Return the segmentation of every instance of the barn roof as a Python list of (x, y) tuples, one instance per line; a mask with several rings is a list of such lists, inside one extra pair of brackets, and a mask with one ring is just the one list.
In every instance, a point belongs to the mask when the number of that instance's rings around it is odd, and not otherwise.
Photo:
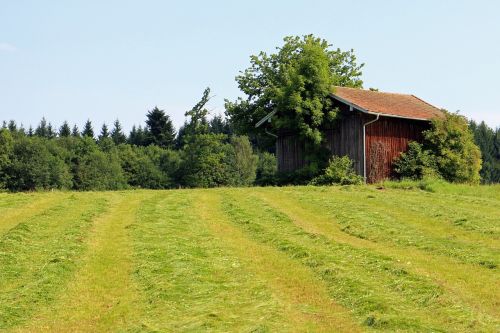
[(429, 120), (435, 118), (442, 117), (443, 113), (440, 109), (428, 103), (413, 95), (394, 93), (390, 93), (367, 90), (353, 88), (339, 87), (334, 87), (334, 91), (332, 97), (358, 110), (366, 113), (377, 114), (384, 116), (421, 120)]

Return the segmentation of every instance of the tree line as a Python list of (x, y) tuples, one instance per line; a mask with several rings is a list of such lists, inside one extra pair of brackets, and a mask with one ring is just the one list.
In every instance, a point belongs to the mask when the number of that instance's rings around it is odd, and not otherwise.
[(115, 121), (111, 130), (104, 124), (97, 135), (89, 119), (80, 131), (76, 125), (71, 128), (66, 121), (57, 130), (43, 118), (35, 129), (18, 127), (14, 121), (4, 122), (0, 132), (0, 187), (13, 191), (23, 191), (57, 189), (92, 190), (113, 190), (131, 188), (141, 188), (160, 189), (186, 187), (244, 186), (256, 184), (270, 184), (275, 181), (276, 161), (274, 155), (254, 149), (246, 136), (233, 134), (228, 120), (220, 115), (208, 120), (208, 112), (205, 107), (210, 91), (207, 87), (201, 101), (186, 114), (187, 118), (177, 134), (168, 114), (156, 107), (146, 114), (145, 126), (134, 126), (128, 135), (125, 134), (119, 121)]
[(469, 121), (469, 127), (474, 137), (475, 142), (481, 151), (482, 161), (482, 167), (480, 172), (481, 180), (482, 182), (487, 184), (492, 183), (500, 183), (500, 128), (494, 129), (490, 127), (483, 121), (478, 124), (474, 121)]

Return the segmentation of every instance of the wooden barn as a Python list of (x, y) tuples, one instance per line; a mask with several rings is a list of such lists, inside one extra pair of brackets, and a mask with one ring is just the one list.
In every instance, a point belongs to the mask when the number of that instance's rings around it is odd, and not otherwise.
[[(367, 182), (375, 182), (392, 177), (392, 164), (394, 159), (407, 149), (409, 141), (420, 141), (422, 137), (422, 131), (429, 128), (431, 119), (443, 116), (442, 112), (437, 108), (413, 95), (390, 93), (350, 88), (336, 87), (331, 95), (335, 106), (340, 109), (340, 117), (331, 128), (324, 129), (325, 141), (324, 145), (331, 151), (332, 155), (349, 156), (354, 163), (354, 167), (358, 174), (364, 176)], [(304, 166), (306, 162), (304, 156), (304, 145), (298, 138), (297, 134), (281, 130), (277, 137), (276, 150), (279, 171), (288, 172), (298, 169)]]

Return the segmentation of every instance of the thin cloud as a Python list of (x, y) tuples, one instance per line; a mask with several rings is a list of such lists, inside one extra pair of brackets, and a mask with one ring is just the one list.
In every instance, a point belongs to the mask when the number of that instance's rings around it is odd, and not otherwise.
[(0, 43), (0, 51), (9, 52), (14, 52), (18, 50), (17, 47), (9, 43), (1, 42)]

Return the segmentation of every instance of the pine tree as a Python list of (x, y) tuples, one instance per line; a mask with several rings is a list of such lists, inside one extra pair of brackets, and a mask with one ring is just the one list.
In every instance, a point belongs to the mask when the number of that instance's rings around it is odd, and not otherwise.
[(48, 137), (47, 122), (45, 118), (43, 117), (35, 131), (35, 135), (39, 137), (43, 137), (46, 138)]
[(123, 132), (121, 125), (118, 119), (114, 121), (114, 127), (112, 131), (111, 132), (111, 137), (116, 145), (122, 144), (126, 142), (128, 140)]
[(210, 133), (219, 134), (223, 134), (230, 135), (231, 131), (230, 126), (228, 121), (220, 115), (215, 115), (209, 122), (209, 131)]
[(495, 183), (500, 182), (500, 160), (497, 154), (497, 148), (495, 142), (498, 131), (498, 128), (496, 132), (483, 121), (479, 125), (473, 121), (469, 121), (469, 127), (473, 134), (476, 145), (480, 148), (482, 160), (483, 161), (480, 173), (482, 183)]
[(73, 127), (71, 135), (74, 137), (80, 137), (80, 133), (78, 128), (76, 124)]
[(32, 126), (30, 124), (28, 131), (28, 136), (31, 137), (34, 135), (34, 131)]
[(67, 121), (64, 121), (62, 125), (59, 130), (59, 136), (62, 137), (69, 137), (71, 134), (71, 130), (69, 125)]
[(134, 125), (133, 125), (130, 134), (129, 132), (128, 142), (129, 144), (134, 145), (138, 145), (137, 142), (138, 142), (137, 127)]
[(50, 138), (54, 138), (56, 135), (56, 133), (54, 129), (53, 128), (52, 124), (49, 122), (47, 126), (47, 138), (52, 139)]
[(23, 124), (21, 122), (20, 128), (19, 126), (18, 133), (19, 133), (24, 136), (26, 135), (26, 131)]
[(102, 126), (100, 136), (99, 134), (98, 140), (101, 141), (104, 139), (111, 137), (107, 126), (105, 123)]
[(94, 138), (94, 133), (91, 121), (89, 120), (87, 120), (84, 126), (84, 128), (81, 134), (84, 137), (89, 137)]
[(8, 128), (11, 133), (16, 133), (17, 131), (17, 125), (14, 120), (10, 120), (7, 127), (8, 127)]
[(129, 136), (128, 143), (134, 145), (139, 146), (143, 146), (147, 145), (147, 131), (146, 131), (140, 126), (136, 127), (134, 124), (131, 131)]
[(173, 124), (169, 116), (162, 110), (158, 109), (158, 107), (156, 107), (147, 113), (147, 118), (146, 122), (145, 135), (147, 136), (146, 140), (146, 144), (153, 144), (161, 147), (168, 148), (172, 147), (174, 143), (176, 134)]

